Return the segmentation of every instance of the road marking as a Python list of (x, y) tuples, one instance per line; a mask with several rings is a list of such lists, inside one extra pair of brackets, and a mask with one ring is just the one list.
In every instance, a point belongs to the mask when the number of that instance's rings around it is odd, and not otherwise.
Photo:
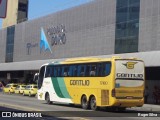
[(32, 111), (41, 111), (41, 110), (33, 108), (21, 106), (20, 105), (16, 105), (5, 103), (0, 102), (0, 106), (5, 107), (13, 108), (14, 110), (14, 108), (19, 110)]

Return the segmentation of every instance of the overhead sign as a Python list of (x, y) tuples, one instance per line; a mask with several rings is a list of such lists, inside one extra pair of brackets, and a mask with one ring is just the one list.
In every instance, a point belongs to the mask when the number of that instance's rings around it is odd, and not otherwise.
[(6, 17), (7, 7), (7, 1), (9, 0), (0, 0), (0, 18), (5, 18)]

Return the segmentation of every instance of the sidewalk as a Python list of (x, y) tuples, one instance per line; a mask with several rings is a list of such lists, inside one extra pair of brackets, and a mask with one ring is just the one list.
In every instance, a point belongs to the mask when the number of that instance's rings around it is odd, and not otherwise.
[(141, 107), (132, 107), (131, 110), (135, 110), (144, 111), (153, 111), (160, 112), (160, 105), (146, 104), (145, 104)]

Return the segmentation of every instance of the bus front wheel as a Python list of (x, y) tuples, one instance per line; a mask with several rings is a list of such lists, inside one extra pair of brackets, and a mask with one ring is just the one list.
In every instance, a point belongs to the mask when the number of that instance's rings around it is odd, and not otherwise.
[(47, 104), (51, 104), (52, 102), (51, 103), (49, 93), (46, 93), (45, 99), (47, 103)]
[(83, 95), (81, 99), (81, 105), (83, 109), (88, 109), (88, 105), (89, 107), (86, 95)]

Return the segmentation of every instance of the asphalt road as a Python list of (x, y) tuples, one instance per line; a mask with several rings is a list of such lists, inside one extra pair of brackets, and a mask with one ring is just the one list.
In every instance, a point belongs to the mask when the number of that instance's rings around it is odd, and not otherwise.
[[(42, 114), (43, 120), (45, 116), (46, 117), (48, 117), (45, 119), (51, 119), (51, 117), (65, 119), (71, 119), (96, 120), (107, 120), (105, 119), (112, 120), (118, 120), (121, 118), (124, 120), (135, 120), (139, 119), (140, 120), (144, 119), (153, 120), (157, 120), (157, 117), (147, 117), (149, 118), (142, 117), (138, 117), (138, 115), (144, 116), (144, 115), (152, 113), (150, 114), (158, 114), (156, 113), (145, 111), (135, 111), (131, 109), (128, 109), (124, 112), (109, 112), (104, 109), (102, 109), (98, 111), (84, 110), (79, 106), (72, 106), (58, 103), (49, 105), (44, 101), (37, 100), (37, 98), (35, 97), (31, 97), (14, 94), (10, 95), (8, 94), (4, 94), (0, 93), (0, 111), (6, 111), (17, 112), (17, 111), (21, 113), (25, 112), (29, 112), (38, 113)], [(38, 118), (40, 119), (42, 120), (42, 118)]]

